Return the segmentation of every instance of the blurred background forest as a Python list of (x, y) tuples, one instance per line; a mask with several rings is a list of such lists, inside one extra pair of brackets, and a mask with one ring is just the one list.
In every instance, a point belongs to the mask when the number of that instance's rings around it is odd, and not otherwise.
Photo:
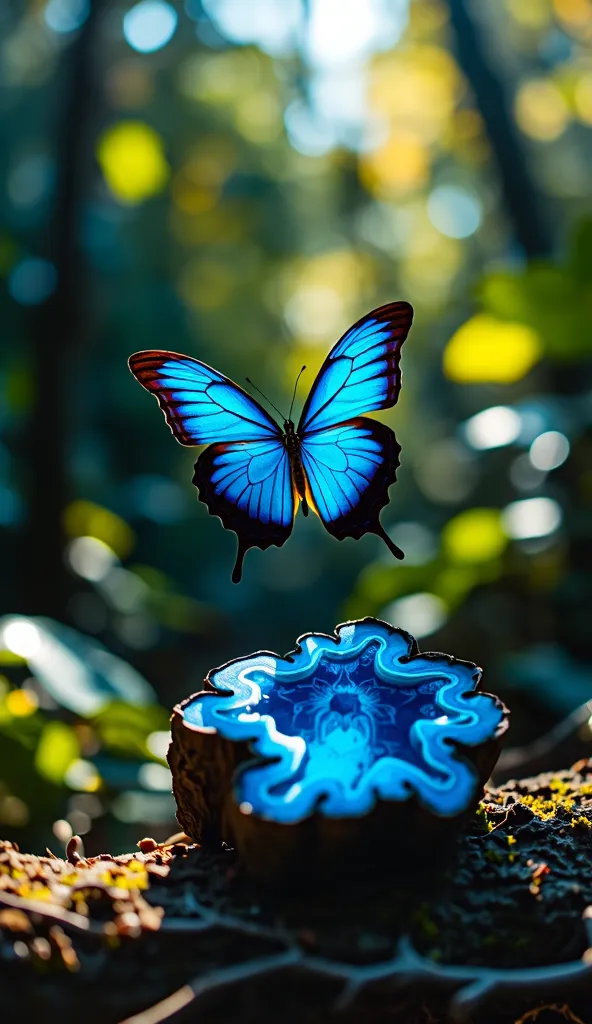
[[(592, 748), (585, 703), (592, 694), (592, 458), (592, 0), (140, 0), (4, 0), (0, 6), (0, 316), (0, 833), (30, 848), (60, 847), (74, 831), (83, 835), (88, 853), (129, 848), (146, 832), (162, 839), (176, 828), (165, 754), (171, 705), (199, 688), (208, 668), (262, 646), (283, 653), (307, 630), (328, 630), (347, 617), (376, 614), (413, 632), (424, 650), (445, 650), (485, 666), (485, 683), (513, 708), (512, 746), (529, 743), (577, 709), (570, 753)], [(301, 396), (338, 335), (371, 307), (397, 298), (412, 302), (417, 316), (403, 355), (404, 384), (398, 407), (384, 416), (403, 446), (402, 467), (383, 521), (407, 559), (396, 564), (376, 536), (338, 544), (315, 518), (299, 519), (285, 548), (250, 552), (240, 587), (230, 583), (236, 541), (198, 502), (191, 480), (196, 452), (176, 445), (156, 405), (126, 369), (127, 356), (140, 348), (167, 348), (195, 355), (241, 383), (248, 373), (280, 408), (286, 406), (298, 368), (307, 363)]]

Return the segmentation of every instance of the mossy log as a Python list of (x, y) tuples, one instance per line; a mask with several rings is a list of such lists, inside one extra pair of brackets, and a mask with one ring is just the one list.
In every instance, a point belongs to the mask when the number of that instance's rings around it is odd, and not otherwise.
[(143, 840), (139, 852), (122, 857), (80, 858), (72, 847), (68, 860), (20, 854), (10, 843), (0, 847), (0, 976), (3, 1022), (114, 1024), (158, 1024), (163, 1021), (233, 1022), (251, 1024), (282, 1020), (282, 1024), (320, 1024), (332, 1019), (341, 1024), (450, 1024), (459, 1020), (476, 1024), (552, 1024), (553, 1020), (592, 1023), (592, 760), (578, 763), (572, 769), (488, 790), (477, 814), (460, 837), (455, 859), (441, 864), (436, 848), (430, 869), (420, 874), (400, 868), (322, 887), (266, 890), (245, 878), (233, 852), (177, 842), (165, 847)]

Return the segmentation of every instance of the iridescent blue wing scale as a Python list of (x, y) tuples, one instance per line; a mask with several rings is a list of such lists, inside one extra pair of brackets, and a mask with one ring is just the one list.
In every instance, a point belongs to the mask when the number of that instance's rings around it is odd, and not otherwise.
[(191, 446), (213, 443), (217, 441), (250, 441), (283, 436), (280, 428), (255, 400), (229, 379), (205, 364), (191, 357), (171, 352), (149, 350), (136, 353), (129, 358), (130, 370), (141, 384), (156, 397), (174, 436), (182, 445)]
[(393, 432), (386, 426), (361, 415), (370, 411), (390, 408), (396, 403), (401, 385), (400, 358), (401, 348), (412, 324), (413, 309), (406, 301), (381, 306), (358, 321), (336, 344), (325, 361), (311, 391), (302, 413), (298, 428), (303, 465), (308, 479), (307, 497), (328, 531), (340, 540), (346, 537), (359, 538), (370, 531), (381, 536), (395, 557), (402, 558), (403, 554), (390, 538), (380, 523), (380, 511), (389, 502), (388, 489), (396, 480), (400, 449)]
[(411, 326), (413, 315), (412, 307), (407, 302), (395, 302), (378, 308), (361, 319), (337, 342), (325, 361), (314, 383), (302, 413), (298, 428), (299, 435), (333, 426), (374, 410), (388, 409), (396, 403), (401, 386), (400, 359), (401, 348)]
[(388, 489), (396, 480), (400, 449), (392, 429), (381, 423), (362, 416), (340, 425), (306, 435), (301, 439), (301, 456), (307, 479), (307, 499), (329, 533), (341, 540), (347, 537), (358, 539), (367, 533), (375, 533), (383, 539), (395, 557), (403, 558), (403, 552), (393, 543), (380, 522), (380, 511), (389, 502)]
[(156, 397), (174, 436), (181, 444), (189, 446), (210, 445), (196, 461), (193, 481), (210, 514), (220, 517), (224, 527), (237, 533), (238, 551), (232, 578), (236, 582), (240, 581), (244, 556), (249, 547), (265, 548), (285, 543), (292, 530), (295, 508), (288, 455), (282, 430), (257, 402), (230, 380), (202, 362), (180, 354), (156, 350), (136, 353), (129, 360), (130, 369), (139, 382)]
[(244, 556), (249, 547), (256, 546), (264, 550), (271, 545), (282, 546), (292, 532), (295, 510), (289, 458), (283, 439), (246, 443), (239, 442), (211, 444), (200, 456), (196, 463), (193, 482), (198, 489), (200, 500), (206, 504), (211, 514), (218, 516), (226, 529), (234, 531), (238, 538), (238, 553), (231, 580), (236, 583), (240, 581)]

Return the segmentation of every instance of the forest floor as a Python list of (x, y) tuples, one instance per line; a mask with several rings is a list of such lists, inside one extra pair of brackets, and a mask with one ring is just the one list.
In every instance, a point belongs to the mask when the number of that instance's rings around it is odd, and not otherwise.
[(339, 878), (313, 889), (265, 890), (244, 877), (231, 849), (211, 851), (181, 840), (165, 846), (143, 839), (136, 854), (83, 858), (71, 842), (66, 859), (21, 853), (13, 844), (0, 842), (0, 976), (3, 1022), (114, 1024), (158, 1024), (168, 1020), (253, 1024), (282, 1019), (282, 1024), (318, 1024), (334, 1019), (342, 1024), (447, 1024), (456, 1020), (478, 1024), (550, 1024), (564, 1020), (577, 1024), (592, 1024), (592, 758), (569, 769), (491, 788), (459, 840), (453, 858), (442, 862), (436, 849), (430, 869), (415, 873), (400, 863), (385, 873)]

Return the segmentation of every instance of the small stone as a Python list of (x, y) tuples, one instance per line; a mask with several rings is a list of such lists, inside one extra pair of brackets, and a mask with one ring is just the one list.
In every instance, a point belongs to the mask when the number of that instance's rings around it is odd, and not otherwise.
[(154, 839), (150, 837), (145, 837), (138, 842), (137, 845), (141, 852), (144, 854), (150, 853), (157, 849), (158, 845)]
[(74, 865), (78, 865), (84, 855), (84, 849), (82, 841), (80, 837), (74, 834), (68, 842), (66, 849), (66, 858), (68, 862)]
[(139, 915), (133, 911), (127, 911), (119, 916), (117, 920), (117, 929), (119, 934), (131, 938), (137, 938), (141, 933), (141, 923)]

